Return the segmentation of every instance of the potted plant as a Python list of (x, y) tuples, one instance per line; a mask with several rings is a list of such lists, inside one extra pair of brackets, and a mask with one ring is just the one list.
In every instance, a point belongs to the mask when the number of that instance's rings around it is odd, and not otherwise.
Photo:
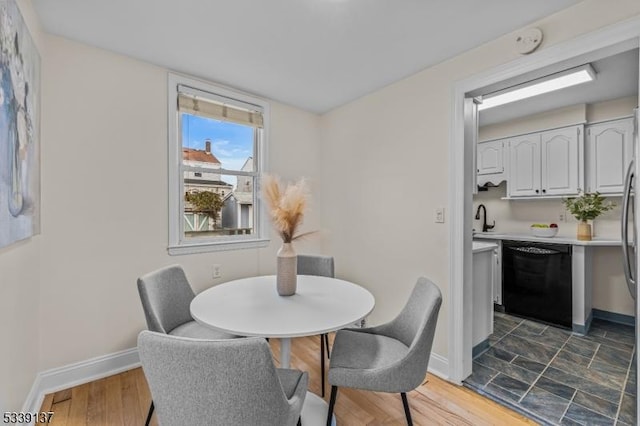
[(601, 196), (599, 192), (591, 193), (587, 193), (581, 192), (578, 197), (563, 199), (563, 202), (568, 210), (575, 218), (579, 220), (577, 235), (577, 239), (587, 241), (592, 239), (591, 225), (586, 222), (589, 220), (594, 220), (605, 212), (611, 210), (616, 205), (611, 202), (605, 202), (605, 197)]

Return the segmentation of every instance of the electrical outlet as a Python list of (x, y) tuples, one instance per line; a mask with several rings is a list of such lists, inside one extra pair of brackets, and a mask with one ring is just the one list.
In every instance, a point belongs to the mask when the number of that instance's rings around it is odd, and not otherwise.
[(221, 265), (219, 264), (214, 264), (212, 268), (212, 276), (214, 279), (221, 278)]
[(444, 209), (443, 207), (439, 207), (435, 209), (435, 222), (438, 223), (444, 223), (445, 221), (444, 213)]
[(561, 222), (565, 222), (566, 218), (565, 212), (560, 212), (559, 217), (559, 221)]

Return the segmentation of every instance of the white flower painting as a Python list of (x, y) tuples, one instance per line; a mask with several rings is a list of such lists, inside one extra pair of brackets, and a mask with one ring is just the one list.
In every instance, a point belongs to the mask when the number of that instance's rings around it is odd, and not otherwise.
[(40, 219), (39, 107), (40, 97), (40, 57), (19, 10), (15, 0), (0, 0), (0, 247), (4, 247), (20, 240), (26, 239), (39, 232)]

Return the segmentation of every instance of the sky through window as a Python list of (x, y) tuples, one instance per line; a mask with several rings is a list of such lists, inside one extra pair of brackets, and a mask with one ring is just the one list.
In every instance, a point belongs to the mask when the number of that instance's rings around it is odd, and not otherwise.
[[(211, 152), (221, 163), (222, 168), (230, 170), (240, 170), (248, 157), (253, 157), (254, 128), (238, 124), (182, 113), (182, 141), (183, 147), (201, 150), (205, 150), (205, 143), (207, 139), (211, 140)], [(234, 177), (232, 184), (236, 185)]]

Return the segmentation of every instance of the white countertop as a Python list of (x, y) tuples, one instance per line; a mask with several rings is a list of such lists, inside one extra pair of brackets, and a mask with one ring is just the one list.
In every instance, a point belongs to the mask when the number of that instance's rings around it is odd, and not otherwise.
[(494, 243), (487, 242), (473, 241), (472, 244), (472, 250), (473, 254), (486, 251), (490, 251), (498, 247), (498, 245)]
[(535, 242), (576, 245), (585, 246), (620, 246), (622, 241), (618, 238), (607, 238), (595, 237), (589, 241), (582, 241), (575, 238), (563, 236), (557, 236), (549, 238), (537, 237), (530, 234), (483, 232), (473, 232), (473, 239), (504, 240), (509, 240)]

